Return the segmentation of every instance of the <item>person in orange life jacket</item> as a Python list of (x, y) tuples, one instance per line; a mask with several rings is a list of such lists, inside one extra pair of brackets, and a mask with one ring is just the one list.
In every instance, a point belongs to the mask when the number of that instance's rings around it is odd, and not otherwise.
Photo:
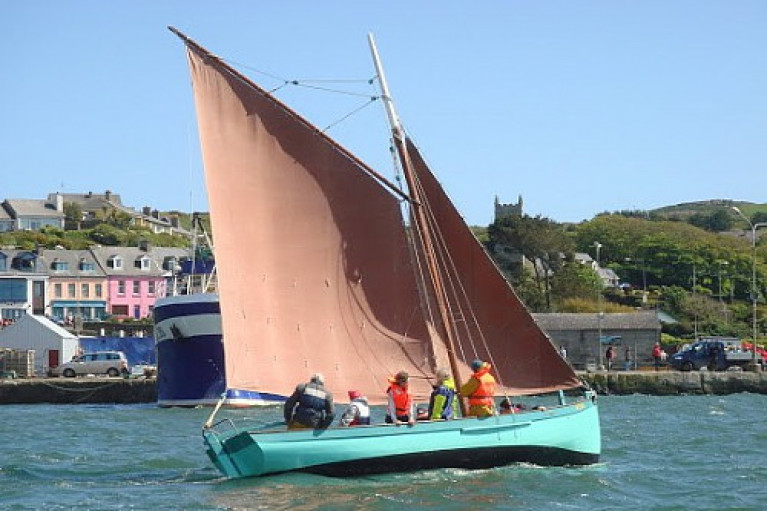
[(334, 417), (333, 395), (324, 388), (324, 376), (320, 373), (315, 373), (308, 383), (297, 385), (293, 393), (284, 404), (284, 417), (289, 429), (316, 428), (324, 428), (330, 425)]
[(415, 404), (408, 388), (408, 383), (409, 375), (406, 371), (401, 371), (395, 375), (395, 377), (389, 379), (390, 385), (387, 390), (388, 400), (387, 412), (385, 422), (389, 423), (393, 423), (397, 425), (404, 424), (414, 425), (416, 420), (416, 415)]
[(350, 390), (348, 393), (350, 399), (350, 403), (342, 415), (340, 421), (339, 425), (343, 427), (361, 425), (370, 425), (370, 410), (367, 398), (358, 391), (356, 390)]
[(474, 372), (469, 380), (461, 387), (460, 392), (461, 396), (467, 397), (469, 402), (469, 407), (468, 416), (484, 417), (494, 415), (495, 411), (494, 397), (496, 386), (496, 382), (494, 378), (490, 373), (491, 365), (476, 358), (471, 365)]
[(437, 383), (430, 397), (428, 416), (429, 420), (450, 420), (457, 416), (457, 404), (455, 384), (446, 369), (438, 369), (435, 373)]

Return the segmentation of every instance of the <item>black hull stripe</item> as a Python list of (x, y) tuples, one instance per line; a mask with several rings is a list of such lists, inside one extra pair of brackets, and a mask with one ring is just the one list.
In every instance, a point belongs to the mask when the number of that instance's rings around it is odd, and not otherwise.
[(207, 314), (220, 314), (220, 306), (218, 302), (189, 302), (166, 305), (154, 308), (153, 313), (155, 324), (170, 318)]
[(350, 461), (308, 467), (297, 471), (335, 477), (346, 477), (394, 472), (407, 472), (442, 468), (487, 469), (517, 463), (529, 463), (541, 466), (577, 466), (593, 464), (599, 462), (599, 454), (576, 452), (557, 448), (515, 446), (517, 447), (492, 447), (405, 454), (388, 457)]

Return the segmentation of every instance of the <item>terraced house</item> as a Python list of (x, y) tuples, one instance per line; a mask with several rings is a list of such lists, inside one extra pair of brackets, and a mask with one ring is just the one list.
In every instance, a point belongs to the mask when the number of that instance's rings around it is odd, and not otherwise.
[(150, 316), (156, 299), (165, 297), (169, 284), (188, 251), (182, 248), (150, 247), (147, 243), (139, 247), (96, 247), (89, 250), (18, 250), (0, 249), (0, 319), (14, 321), (26, 314), (44, 315), (60, 322), (70, 322), (78, 318), (86, 320), (98, 320), (107, 316), (145, 318)]

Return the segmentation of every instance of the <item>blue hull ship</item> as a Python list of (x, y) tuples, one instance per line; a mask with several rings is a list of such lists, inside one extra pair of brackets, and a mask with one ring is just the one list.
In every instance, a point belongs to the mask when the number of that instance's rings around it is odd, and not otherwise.
[(224, 346), (222, 338), (221, 316), (218, 295), (211, 292), (167, 297), (158, 300), (154, 308), (155, 336), (158, 372), (157, 380), (158, 402), (159, 407), (183, 407), (214, 406), (225, 393), (224, 406), (243, 407), (280, 404), (286, 400), (284, 396), (231, 388), (227, 390), (224, 360)]

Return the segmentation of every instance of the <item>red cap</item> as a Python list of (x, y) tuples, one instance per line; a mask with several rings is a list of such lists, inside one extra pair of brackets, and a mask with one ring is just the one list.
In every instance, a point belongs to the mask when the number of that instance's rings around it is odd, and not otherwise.
[(348, 393), (350, 399), (354, 399), (359, 398), (362, 396), (361, 392), (357, 390), (349, 390)]

